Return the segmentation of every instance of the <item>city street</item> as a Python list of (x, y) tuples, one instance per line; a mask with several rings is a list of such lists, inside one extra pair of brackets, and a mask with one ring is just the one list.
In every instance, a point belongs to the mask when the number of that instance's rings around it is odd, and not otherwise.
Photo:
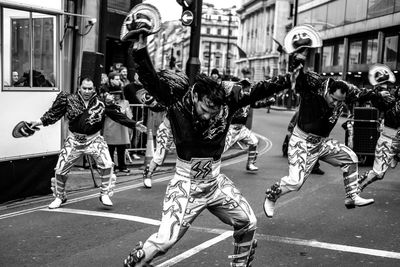
[[(255, 174), (247, 173), (245, 169), (247, 154), (223, 162), (222, 172), (232, 179), (253, 207), (258, 219), (257, 239), (258, 243), (253, 267), (282, 266), (400, 266), (400, 167), (388, 171), (384, 180), (369, 186), (361, 195), (366, 198), (373, 197), (375, 201), (374, 205), (347, 210), (344, 205), (344, 188), (341, 170), (321, 161), (321, 169), (325, 171), (324, 176), (311, 175), (301, 190), (284, 196), (278, 201), (275, 215), (271, 220), (265, 216), (262, 207), (266, 189), (288, 172), (287, 159), (282, 157), (281, 146), (293, 111), (281, 111), (273, 110), (269, 114), (263, 109), (254, 111), (253, 130), (259, 135), (260, 143), (257, 165), (260, 170)], [(155, 176), (152, 189), (144, 189), (139, 179), (118, 184), (113, 200), (114, 208), (104, 208), (98, 200), (98, 189), (78, 190), (69, 195), (68, 202), (56, 211), (47, 209), (51, 196), (30, 201), (26, 200), (7, 207), (0, 205), (0, 266), (122, 266), (123, 260), (138, 241), (144, 241), (157, 230), (161, 214), (161, 206), (166, 187), (172, 173)], [(166, 254), (155, 259), (152, 264), (159, 267), (174, 266), (178, 267), (229, 266), (228, 256), (233, 252), (232, 230), (207, 211), (203, 211), (183, 238)], [(340, 126), (345, 119), (341, 118), (333, 131), (333, 137), (344, 142), (344, 131)], [(369, 166), (361, 166), (360, 173), (364, 172)]]

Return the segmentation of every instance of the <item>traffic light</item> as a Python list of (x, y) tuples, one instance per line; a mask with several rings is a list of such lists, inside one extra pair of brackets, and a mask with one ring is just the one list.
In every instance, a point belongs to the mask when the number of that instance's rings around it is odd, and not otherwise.
[(182, 6), (182, 12), (181, 19), (182, 25), (187, 26), (196, 26), (195, 13), (196, 15), (196, 1), (194, 0), (176, 0), (178, 4)]

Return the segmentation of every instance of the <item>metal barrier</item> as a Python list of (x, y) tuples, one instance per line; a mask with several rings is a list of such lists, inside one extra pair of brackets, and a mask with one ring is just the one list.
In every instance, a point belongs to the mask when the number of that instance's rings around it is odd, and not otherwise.
[[(146, 125), (148, 129), (151, 129), (153, 134), (155, 135), (159, 126), (163, 120), (166, 112), (155, 112), (151, 111), (147, 105), (139, 104), (130, 104), (133, 116), (132, 119), (136, 121), (142, 121)], [(146, 153), (147, 139), (147, 134), (135, 130), (133, 134), (129, 148), (126, 149), (126, 159), (128, 164), (133, 162), (131, 154), (138, 154), (144, 157)], [(171, 150), (173, 151), (175, 148), (174, 144)]]
[[(145, 153), (146, 149), (146, 134), (140, 132), (136, 130), (133, 131), (133, 135), (131, 138), (131, 142), (128, 149), (126, 150), (129, 158), (129, 153), (141, 153), (139, 154)], [(141, 104), (130, 104), (133, 116), (132, 119), (136, 121), (144, 121), (145, 124), (148, 117), (149, 108), (145, 105)]]

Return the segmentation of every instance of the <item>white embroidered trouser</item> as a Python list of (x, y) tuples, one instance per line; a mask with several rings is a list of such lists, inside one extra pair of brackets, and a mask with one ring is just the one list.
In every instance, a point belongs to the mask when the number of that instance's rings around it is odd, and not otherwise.
[(393, 168), (397, 165), (397, 159), (396, 155), (400, 155), (400, 136), (389, 134), (389, 130), (388, 132), (386, 127), (381, 134), (377, 142), (375, 149), (375, 155), (373, 167), (373, 171), (374, 175), (382, 179), (387, 170), (388, 170), (389, 166)]
[(210, 159), (193, 159), (189, 162), (178, 159), (176, 166), (176, 172), (174, 178), (169, 182), (164, 199), (161, 224), (157, 233), (153, 234), (149, 238), (144, 244), (145, 257), (141, 262), (149, 262), (154, 258), (167, 252), (186, 232), (192, 223), (196, 218), (204, 209), (208, 209), (211, 213), (218, 217), (221, 221), (234, 227), (234, 235), (235, 243), (251, 243), (254, 237), (256, 225), (256, 218), (254, 213), (248, 202), (234, 185), (230, 179), (220, 172), (220, 161), (215, 162)]
[(63, 147), (59, 155), (58, 161), (55, 168), (55, 178), (52, 178), (52, 190), (55, 197), (66, 198), (65, 187), (68, 173), (79, 158), (83, 155), (89, 155), (93, 158), (100, 173), (101, 179), (101, 194), (107, 194), (112, 195), (113, 189), (115, 185), (115, 175), (112, 174), (113, 164), (108, 149), (108, 147), (103, 137), (98, 134), (89, 136), (70, 133), (66, 139)]
[(346, 195), (349, 196), (357, 192), (358, 170), (358, 159), (356, 154), (351, 149), (335, 140), (316, 136), (310, 135), (302, 131), (296, 126), (290, 139), (289, 144), (288, 156), (289, 170), (289, 175), (281, 178), (280, 185), (284, 192), (299, 190), (310, 174), (313, 167), (318, 159), (322, 160), (334, 166), (340, 166), (343, 172)]
[(152, 159), (158, 166), (162, 165), (170, 148), (173, 143), (173, 137), (169, 121), (166, 117), (158, 128), (156, 138), (156, 148), (154, 152), (153, 159)]
[(236, 143), (238, 143), (241, 147), (245, 145), (249, 146), (248, 157), (248, 163), (252, 163), (255, 164), (257, 157), (258, 152), (257, 154), (258, 139), (254, 133), (244, 125), (238, 124), (231, 124), (228, 131), (225, 141), (225, 145), (223, 153), (224, 152), (226, 151), (230, 148)]

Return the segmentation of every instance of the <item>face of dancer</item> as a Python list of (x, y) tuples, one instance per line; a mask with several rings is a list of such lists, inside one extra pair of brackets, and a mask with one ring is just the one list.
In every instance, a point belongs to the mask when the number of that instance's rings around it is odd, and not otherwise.
[(84, 80), (81, 85), (79, 91), (85, 101), (87, 101), (92, 97), (95, 92), (94, 85), (92, 81)]
[(221, 107), (216, 105), (205, 96), (201, 99), (199, 99), (198, 94), (194, 92), (194, 100), (195, 110), (200, 120), (209, 120), (219, 114)]
[(346, 97), (346, 93), (342, 93), (340, 89), (337, 89), (337, 90), (332, 93), (331, 93), (328, 91), (325, 96), (325, 99), (328, 104), (330, 108), (333, 108), (338, 105), (344, 101)]

